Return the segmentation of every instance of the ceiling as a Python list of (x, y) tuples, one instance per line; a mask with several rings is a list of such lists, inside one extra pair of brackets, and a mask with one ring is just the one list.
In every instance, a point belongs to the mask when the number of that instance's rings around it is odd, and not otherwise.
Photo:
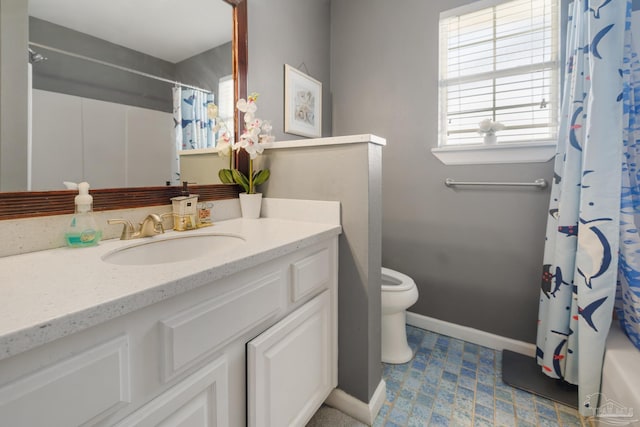
[(29, 0), (29, 15), (102, 39), (170, 62), (175, 63), (230, 41), (232, 32), (232, 6), (221, 0)]

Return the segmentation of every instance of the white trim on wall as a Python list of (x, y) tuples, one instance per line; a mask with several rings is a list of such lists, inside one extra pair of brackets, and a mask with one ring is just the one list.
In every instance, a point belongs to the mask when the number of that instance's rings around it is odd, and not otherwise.
[(325, 404), (339, 410), (344, 413), (368, 425), (372, 425), (386, 398), (386, 383), (382, 378), (369, 402), (364, 402), (350, 395), (338, 388), (333, 389), (329, 396), (325, 401)]
[(489, 333), (484, 331), (448, 322), (411, 312), (407, 312), (407, 324), (416, 327), (476, 344), (497, 350), (509, 350), (535, 358), (535, 345), (533, 344)]

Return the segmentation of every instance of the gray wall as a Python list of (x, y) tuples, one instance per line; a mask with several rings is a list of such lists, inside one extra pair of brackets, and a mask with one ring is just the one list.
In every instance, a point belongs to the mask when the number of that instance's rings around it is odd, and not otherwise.
[[(278, 157), (272, 158), (272, 177), (261, 189), (267, 197), (314, 198), (341, 201), (343, 209), (342, 218), (345, 233), (340, 237), (339, 368), (339, 388), (363, 401), (368, 402), (381, 378), (380, 347), (380, 294), (379, 290), (380, 264), (380, 215), (379, 200), (369, 200), (369, 207), (357, 204), (358, 195), (375, 197), (375, 189), (381, 185), (379, 174), (368, 174), (366, 165), (357, 163), (366, 159), (375, 162), (375, 152), (355, 157), (346, 150), (323, 151), (323, 158), (312, 155), (316, 151), (292, 150), (291, 157), (277, 149)], [(331, 136), (332, 114), (330, 54), (331, 24), (331, 5), (329, 0), (248, 0), (249, 52), (248, 92), (260, 92), (257, 117), (272, 120), (276, 140), (300, 139), (302, 137), (284, 133), (284, 63), (300, 69), (323, 83), (323, 136)], [(356, 185), (354, 179), (365, 180)], [(340, 177), (349, 177), (347, 182)]]
[[(112, 102), (168, 112), (172, 112), (172, 96), (170, 84), (162, 82), (80, 59), (34, 47), (33, 49), (49, 59), (45, 61), (34, 64), (33, 83), (34, 88)], [(29, 17), (29, 33), (30, 41), (53, 47), (172, 80), (175, 80), (175, 64), (115, 44), (40, 19)]]
[(341, 202), (341, 221), (343, 232), (339, 238), (339, 258), (338, 319), (339, 335), (338, 388), (367, 403), (381, 380), (380, 316), (381, 220), (381, 164), (382, 146), (360, 142), (359, 144), (267, 150), (259, 160), (272, 170), (271, 178), (261, 188), (266, 197), (301, 199), (334, 200)]
[(330, 83), (330, 0), (248, 0), (248, 33), (249, 53), (248, 76), (248, 93), (256, 92), (260, 93), (257, 116), (263, 119), (271, 120), (276, 140), (302, 139), (303, 137), (284, 133), (284, 63), (289, 64), (323, 83), (323, 107), (322, 136), (331, 136), (332, 123)]
[[(39, 19), (29, 17), (29, 33), (31, 41), (154, 75), (160, 77), (207, 89), (217, 94), (219, 78), (232, 73), (232, 51), (231, 42), (219, 46), (175, 64), (116, 44)], [(36, 51), (47, 57), (46, 61), (34, 64), (34, 88), (167, 112), (172, 112), (172, 99), (171, 84), (140, 76), (50, 51), (42, 48), (34, 47)]]
[(445, 166), (430, 153), (430, 148), (437, 146), (438, 88), (438, 20), (440, 11), (462, 5), (469, 0), (404, 0), (401, 5), (387, 0), (331, 1), (331, 87), (333, 94), (333, 133), (337, 135), (370, 132), (386, 138), (388, 144), (383, 150), (383, 210), (382, 259), (383, 265), (403, 272), (414, 278), (419, 288), (419, 301), (409, 310), (423, 315), (528, 342), (534, 342), (535, 337), (544, 236), (549, 190), (499, 188), (451, 189), (444, 186), (443, 179), (525, 181), (552, 177), (552, 163), (461, 166)]
[(28, 71), (24, 46), (27, 46), (28, 36), (27, 5), (24, 0), (0, 0), (0, 95), (0, 161), (0, 191), (21, 191), (27, 188), (28, 175), (26, 166), (28, 157), (27, 146), (27, 129), (28, 105), (27, 101), (28, 79)]
[(215, 94), (215, 102), (218, 103), (218, 83), (220, 78), (232, 74), (232, 43), (229, 42), (187, 59), (176, 64), (175, 79), (179, 81), (205, 89), (209, 90)]

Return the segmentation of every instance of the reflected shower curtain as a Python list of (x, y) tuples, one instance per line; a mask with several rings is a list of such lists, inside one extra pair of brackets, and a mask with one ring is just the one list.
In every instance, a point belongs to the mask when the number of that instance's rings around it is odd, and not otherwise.
[[(208, 117), (208, 105), (214, 103), (214, 94), (192, 89), (174, 88), (173, 92), (174, 110), (174, 125), (176, 129), (176, 142), (179, 150), (184, 150), (208, 148), (215, 146), (215, 141), (213, 129), (214, 125), (213, 120)], [(181, 135), (180, 139), (177, 138)]]
[(183, 139), (181, 121), (181, 88), (175, 85), (172, 89), (172, 97), (173, 105), (172, 109), (173, 119), (173, 135), (174, 141), (172, 149), (172, 160), (171, 167), (172, 185), (181, 185), (180, 170), (180, 162), (178, 153), (182, 148), (182, 143)]
[(560, 128), (548, 218), (538, 322), (537, 361), (545, 375), (579, 385), (579, 412), (586, 416), (593, 415), (596, 402), (589, 401), (599, 392), (604, 347), (611, 321), (616, 289), (619, 231), (622, 142), (622, 72), (625, 20), (627, 2), (619, 1), (591, 2), (584, 0), (576, 0), (570, 7), (567, 41), (565, 76)]

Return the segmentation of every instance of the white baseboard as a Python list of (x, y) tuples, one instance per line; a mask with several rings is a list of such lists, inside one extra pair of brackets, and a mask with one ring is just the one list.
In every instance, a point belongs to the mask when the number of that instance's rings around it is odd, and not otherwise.
[(373, 394), (371, 398), (370, 402), (366, 403), (356, 398), (337, 388), (333, 390), (325, 401), (325, 404), (339, 410), (357, 420), (370, 426), (372, 425), (386, 398), (386, 383), (382, 378), (379, 384)]
[(535, 357), (535, 345), (533, 344), (505, 337), (468, 327), (447, 322), (408, 311), (406, 320), (409, 325), (476, 344), (497, 350), (501, 350), (505, 349), (532, 357)]

